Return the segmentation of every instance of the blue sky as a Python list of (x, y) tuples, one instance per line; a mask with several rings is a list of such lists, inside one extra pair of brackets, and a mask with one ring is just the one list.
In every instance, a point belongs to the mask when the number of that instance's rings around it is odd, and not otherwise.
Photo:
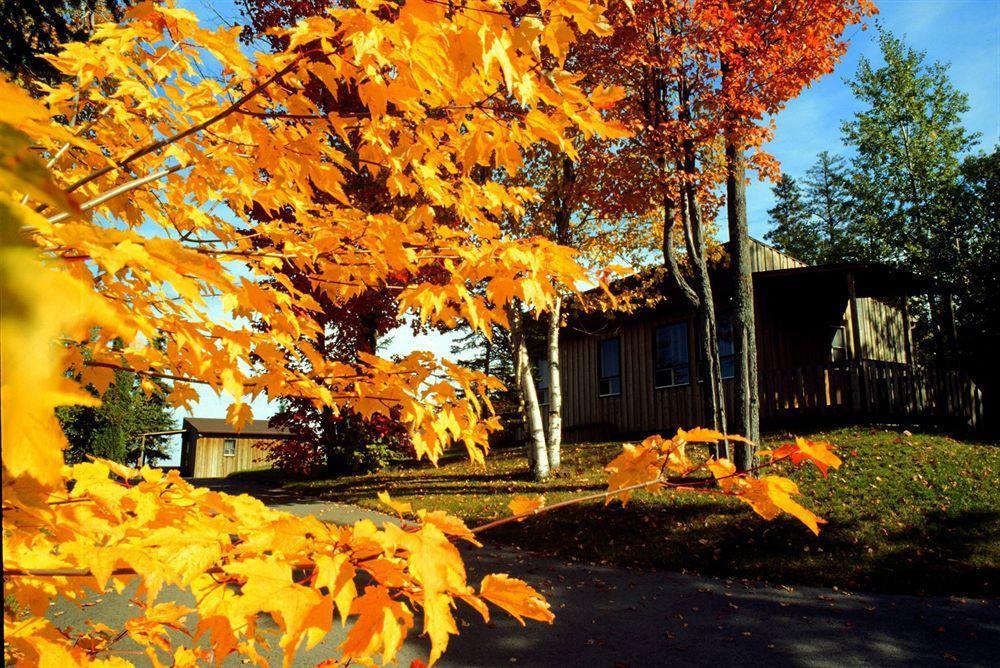
[[(969, 96), (971, 109), (963, 119), (968, 130), (981, 134), (981, 148), (990, 149), (1000, 142), (1000, 0), (881, 0), (877, 21), (915, 48), (926, 52), (926, 62), (940, 61), (951, 64), (951, 78), (954, 85)], [(835, 71), (806, 90), (777, 117), (777, 133), (768, 148), (780, 161), (783, 171), (798, 177), (810, 166), (819, 151), (841, 152), (840, 127), (858, 108), (843, 80), (853, 76), (861, 56), (880, 62), (876, 30), (863, 31), (855, 27), (849, 30), (850, 47)], [(391, 336), (386, 352), (403, 354), (416, 350), (429, 350), (439, 355), (448, 355), (452, 337), (436, 334), (416, 336), (406, 329)], [(767, 211), (774, 203), (769, 184), (754, 182), (748, 190), (748, 207), (751, 234), (761, 238), (767, 230)], [(181, 4), (197, 14), (205, 24), (239, 21), (239, 13), (230, 0), (182, 0)], [(224, 416), (229, 402), (206, 390), (190, 414), (207, 417)], [(275, 408), (261, 400), (253, 404), (255, 417), (267, 418)], [(188, 413), (176, 410), (178, 421)]]
[[(874, 19), (914, 48), (926, 52), (925, 62), (951, 63), (950, 73), (953, 84), (968, 95), (971, 108), (963, 120), (969, 131), (981, 133), (981, 147), (992, 148), (1000, 139), (1000, 0), (883, 0), (877, 3), (881, 13)], [(877, 41), (877, 32), (871, 28), (862, 32), (855, 27), (849, 30), (850, 46), (845, 56), (832, 74), (820, 80), (790, 103), (777, 118), (776, 137), (767, 148), (780, 160), (784, 172), (798, 177), (807, 169), (820, 151), (841, 152), (840, 125), (859, 108), (844, 81), (854, 76), (860, 58), (866, 57), (874, 62), (881, 62)], [(767, 230), (767, 211), (773, 203), (769, 184), (753, 183), (748, 191), (748, 210), (751, 234), (760, 238)]]

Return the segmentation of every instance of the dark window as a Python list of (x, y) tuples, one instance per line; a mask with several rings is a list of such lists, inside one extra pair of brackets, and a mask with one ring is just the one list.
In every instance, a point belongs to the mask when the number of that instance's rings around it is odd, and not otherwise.
[(735, 377), (735, 361), (732, 320), (729, 315), (719, 316), (717, 323), (717, 338), (722, 378), (729, 379)]
[(621, 395), (621, 360), (620, 339), (616, 338), (604, 340), (599, 343), (599, 359), (600, 368), (599, 387), (599, 397)]
[(236, 456), (236, 439), (225, 439), (223, 443), (223, 455), (227, 457)]
[(841, 362), (847, 360), (847, 347), (846, 328), (843, 326), (836, 326), (832, 328), (831, 345), (831, 362)]
[(540, 405), (547, 405), (550, 401), (550, 367), (547, 360), (539, 360), (536, 371), (538, 401)]
[(662, 388), (688, 384), (690, 380), (690, 376), (687, 321), (657, 327), (654, 331), (654, 383), (656, 388)]

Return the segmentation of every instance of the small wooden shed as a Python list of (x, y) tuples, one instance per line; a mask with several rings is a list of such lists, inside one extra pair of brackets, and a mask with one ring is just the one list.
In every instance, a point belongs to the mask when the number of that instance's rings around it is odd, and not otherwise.
[(238, 432), (225, 419), (189, 417), (183, 420), (181, 471), (184, 476), (200, 478), (223, 477), (235, 472), (268, 467), (265, 447), (268, 442), (288, 438), (288, 432), (270, 427), (267, 420), (254, 420)]

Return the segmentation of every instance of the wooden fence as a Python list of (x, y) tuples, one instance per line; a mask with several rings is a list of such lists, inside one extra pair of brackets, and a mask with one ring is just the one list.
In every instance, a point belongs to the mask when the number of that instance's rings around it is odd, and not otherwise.
[(980, 390), (963, 372), (951, 369), (919, 368), (890, 362), (860, 361), (787, 369), (765, 370), (760, 375), (761, 418), (786, 418), (802, 416), (825, 416), (829, 418), (926, 421), (975, 429), (982, 424), (983, 401)]

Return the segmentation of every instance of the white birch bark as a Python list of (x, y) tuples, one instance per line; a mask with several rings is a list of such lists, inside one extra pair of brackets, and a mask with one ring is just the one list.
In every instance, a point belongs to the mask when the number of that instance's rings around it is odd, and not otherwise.
[(559, 330), (562, 300), (561, 296), (557, 296), (549, 316), (548, 339), (547, 343), (549, 372), (549, 402), (548, 411), (549, 415), (547, 441), (548, 461), (550, 470), (554, 471), (559, 469), (561, 464), (562, 420), (562, 407)]
[(523, 334), (523, 324), (519, 306), (515, 305), (510, 318), (513, 330), (516, 334), (515, 341), (518, 381), (524, 405), (523, 415), (527, 436), (528, 459), (535, 479), (539, 481), (547, 479), (549, 472), (549, 463), (544, 429), (537, 391)]

